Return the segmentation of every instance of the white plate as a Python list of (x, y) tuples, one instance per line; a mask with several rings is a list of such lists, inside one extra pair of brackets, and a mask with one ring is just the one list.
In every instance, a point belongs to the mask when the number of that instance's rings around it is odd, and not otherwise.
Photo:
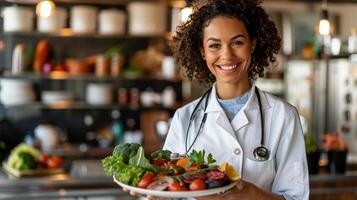
[(129, 190), (140, 194), (149, 195), (157, 197), (163, 197), (182, 198), (197, 197), (202, 196), (206, 196), (218, 194), (222, 192), (224, 192), (234, 187), (239, 181), (232, 182), (231, 184), (221, 187), (210, 189), (203, 190), (199, 191), (161, 191), (151, 190), (130, 186), (122, 183), (117, 180), (116, 179), (114, 175), (113, 178), (115, 183), (116, 183), (120, 186)]

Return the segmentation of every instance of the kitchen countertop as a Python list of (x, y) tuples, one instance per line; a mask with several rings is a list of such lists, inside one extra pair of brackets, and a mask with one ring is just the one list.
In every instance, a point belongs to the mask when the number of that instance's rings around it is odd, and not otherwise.
[(17, 178), (7, 174), (2, 168), (0, 171), (0, 199), (33, 199), (70, 198), (113, 197), (123, 199), (132, 199), (128, 193), (124, 192), (113, 182), (112, 178), (105, 175), (101, 165), (100, 160), (76, 160), (78, 161), (73, 161), (71, 169), (67, 173), (63, 173), (49, 176)]
[[(7, 174), (1, 169), (0, 172), (0, 199), (19, 199), (60, 198), (64, 197), (68, 198), (109, 197), (120, 197), (120, 199), (132, 199), (128, 193), (124, 192), (113, 182), (112, 178), (105, 175), (103, 169), (102, 169), (100, 160), (77, 160), (73, 162), (69, 172), (50, 176), (40, 177), (16, 178)], [(342, 175), (334, 175), (328, 174), (310, 175), (310, 181), (311, 195), (314, 196), (329, 194), (351, 193), (351, 195), (357, 195), (357, 171), (349, 171)]]

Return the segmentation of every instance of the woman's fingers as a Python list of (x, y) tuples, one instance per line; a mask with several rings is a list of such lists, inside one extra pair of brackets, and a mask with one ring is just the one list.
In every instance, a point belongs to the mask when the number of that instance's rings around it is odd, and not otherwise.
[(244, 181), (240, 180), (238, 184), (237, 182), (236, 188), (240, 191), (244, 189), (244, 185), (245, 185)]
[(125, 192), (130, 192), (128, 193), (132, 196), (138, 196), (138, 194), (133, 191), (126, 189), (128, 188), (123, 188), (124, 193)]
[(149, 195), (146, 196), (148, 200), (171, 200), (171, 198), (166, 198), (156, 197)]
[(130, 195), (133, 196), (138, 196), (138, 194), (136, 192), (132, 191), (130, 191)]

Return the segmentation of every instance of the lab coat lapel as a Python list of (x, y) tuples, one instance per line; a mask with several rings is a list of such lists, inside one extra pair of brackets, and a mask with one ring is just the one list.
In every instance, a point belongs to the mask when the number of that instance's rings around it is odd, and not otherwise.
[[(260, 126), (260, 122), (261, 118), (259, 109), (259, 105), (255, 92), (256, 89), (257, 91), (257, 87), (253, 84), (251, 90), (250, 98), (248, 100), (246, 104), (242, 109), (232, 121), (232, 124), (234, 131), (238, 132), (237, 131), (247, 125), (248, 125), (254, 121), (259, 121), (259, 125), (256, 126)], [(263, 92), (259, 91), (261, 99), (262, 107), (263, 112), (271, 107)]]
[(237, 115), (233, 118), (232, 123), (233, 128), (235, 132), (239, 131), (242, 128), (246, 126), (252, 122), (248, 119), (254, 120), (250, 117), (257, 115), (259, 110), (255, 95), (255, 88), (254, 84), (251, 88), (250, 92), (250, 96), (246, 104), (242, 107), (241, 111), (237, 113)]
[(246, 112), (250, 112), (252, 111), (243, 110), (237, 113), (237, 114), (232, 121), (233, 130), (236, 131), (237, 131), (245, 126), (249, 124), (249, 122)]
[[(207, 121), (207, 123), (215, 123), (225, 132), (231, 135), (235, 139), (236, 137), (232, 126), (222, 107), (220, 105), (218, 101), (217, 100), (215, 84), (212, 86), (212, 90), (210, 96), (209, 102), (207, 107), (206, 112), (209, 113), (208, 116), (212, 116), (208, 118), (212, 119), (212, 121)], [(214, 118), (211, 117), (215, 116)]]

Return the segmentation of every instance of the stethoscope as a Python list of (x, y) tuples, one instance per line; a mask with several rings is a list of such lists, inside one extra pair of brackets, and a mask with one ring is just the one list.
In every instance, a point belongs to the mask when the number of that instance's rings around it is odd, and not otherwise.
[[(195, 143), (206, 121), (207, 117), (206, 108), (207, 108), (209, 96), (212, 90), (212, 87), (206, 91), (202, 96), (194, 108), (192, 114), (191, 114), (189, 123), (186, 134), (185, 146), (186, 154), (189, 152)], [(261, 126), (261, 140), (260, 145), (253, 150), (253, 154), (255, 159), (258, 161), (264, 161), (268, 160), (269, 156), (269, 151), (264, 145), (264, 134), (265, 136), (264, 129), (264, 121), (261, 102), (260, 96), (257, 86), (255, 89), (255, 93), (257, 97), (259, 106)], [(204, 114), (202, 119), (197, 133), (192, 143), (189, 148), (187, 148), (189, 129), (190, 131), (191, 124), (195, 117), (199, 109), (198, 108), (205, 99), (204, 110)]]

